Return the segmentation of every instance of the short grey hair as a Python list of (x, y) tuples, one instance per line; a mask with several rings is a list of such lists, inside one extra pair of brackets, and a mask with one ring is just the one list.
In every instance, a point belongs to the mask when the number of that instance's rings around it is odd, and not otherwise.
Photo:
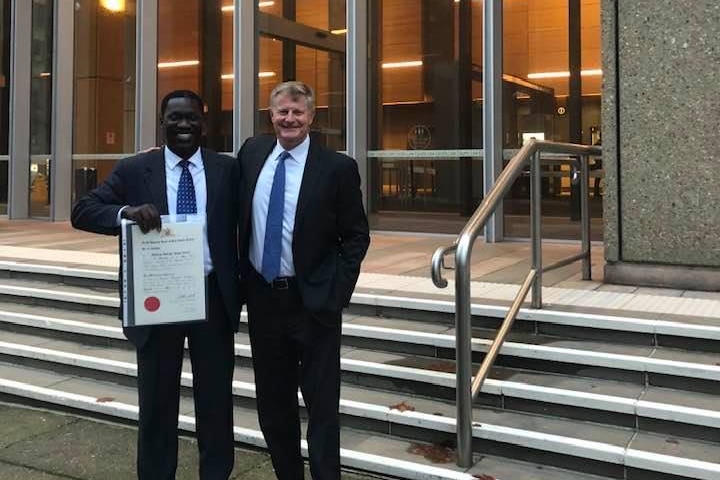
[(274, 107), (275, 99), (281, 95), (286, 95), (295, 100), (297, 100), (301, 97), (305, 99), (307, 107), (311, 111), (315, 111), (315, 94), (313, 89), (308, 85), (303, 82), (297, 81), (286, 81), (275, 86), (270, 95), (270, 108)]

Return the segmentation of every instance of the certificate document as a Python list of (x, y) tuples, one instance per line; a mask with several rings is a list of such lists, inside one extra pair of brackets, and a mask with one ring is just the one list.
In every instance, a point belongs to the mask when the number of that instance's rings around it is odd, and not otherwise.
[(143, 234), (136, 223), (123, 219), (121, 227), (123, 280), (122, 289), (123, 326), (128, 327), (203, 321), (207, 319), (206, 281), (204, 273), (203, 244), (204, 215), (162, 216), (162, 228)]

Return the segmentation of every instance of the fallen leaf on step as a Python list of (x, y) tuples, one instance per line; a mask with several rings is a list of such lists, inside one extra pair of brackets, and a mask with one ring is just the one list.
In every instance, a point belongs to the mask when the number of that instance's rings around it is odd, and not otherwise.
[(389, 407), (390, 409), (399, 410), (400, 412), (409, 411), (414, 411), (417, 409), (404, 401), (400, 403)]
[(113, 397), (100, 397), (96, 399), (97, 404), (98, 403), (106, 403), (111, 402), (115, 400)]
[(422, 456), (433, 463), (448, 463), (456, 461), (456, 454), (453, 449), (440, 445), (427, 445), (413, 444), (407, 449), (408, 453)]
[(473, 477), (480, 480), (497, 480), (496, 477), (490, 475), (484, 474), (474, 474)]

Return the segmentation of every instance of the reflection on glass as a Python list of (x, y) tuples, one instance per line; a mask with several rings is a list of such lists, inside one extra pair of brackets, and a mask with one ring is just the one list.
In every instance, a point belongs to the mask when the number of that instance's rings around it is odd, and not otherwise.
[[(429, 141), (419, 149), (454, 149), (480, 146), (482, 116), (481, 111), (482, 8), (478, 2), (470, 2), (471, 19), (460, 18), (459, 3), (439, 0), (409, 2), (401, 0), (387, 0), (371, 5), (371, 50), (373, 59), (371, 83), (373, 102), (371, 149), (418, 149), (410, 138), (418, 126), (430, 132)], [(472, 46), (460, 57), (460, 39), (469, 33), (472, 39)], [(465, 132), (469, 130), (474, 134), (469, 136)], [(461, 77), (461, 71), (468, 72)]]
[[(10, 94), (9, 90), (10, 78), (10, 30), (11, 26), (10, 19), (10, 14), (11, 0), (0, 0), (0, 156), (8, 155), (9, 149), (9, 110)], [(0, 158), (0, 215), (6, 215), (8, 206), (8, 190), (9, 186), (8, 171), (8, 158)]]
[(31, 82), (30, 105), (30, 152), (32, 156), (30, 170), (30, 217), (49, 217), (51, 197), (51, 167), (50, 152), (52, 108), (52, 78), (53, 38), (53, 2), (49, 0), (32, 0)]
[(208, 134), (205, 142), (208, 147), (220, 151), (232, 151), (233, 65), (233, 9), (228, 0), (185, 0), (181, 2), (174, 0), (158, 0), (158, 108), (163, 97), (172, 90), (187, 89), (200, 93), (207, 105)]
[[(504, 0), (503, 5), (503, 71), (503, 118), (504, 148), (517, 149), (529, 138), (542, 138), (553, 141), (571, 142), (570, 130), (580, 128), (584, 144), (598, 144), (600, 135), (600, 97), (602, 73), (600, 66), (600, 0), (581, 0), (581, 13), (579, 18), (570, 18), (568, 0), (549, 0), (541, 2), (519, 2)], [(543, 167), (542, 189), (544, 225), (545, 235), (554, 238), (579, 238), (579, 188), (571, 184), (572, 171), (568, 165), (553, 164)], [(505, 235), (509, 237), (525, 237), (529, 235), (529, 178), (523, 175), (515, 183), (505, 201)], [(570, 22), (579, 22), (581, 34), (580, 52), (582, 62), (581, 75), (580, 126), (570, 124), (569, 104), (570, 86), (569, 58), (570, 47), (569, 28)], [(602, 175), (601, 160), (591, 163), (591, 216), (598, 219), (602, 217), (602, 202), (600, 180)], [(597, 220), (598, 227), (592, 229), (597, 240), (602, 230)]]
[(51, 161), (49, 156), (31, 155), (30, 172), (30, 213), (31, 217), (49, 217), (50, 213), (51, 195)]
[[(259, 133), (273, 132), (267, 111), (270, 93), (273, 87), (282, 81), (299, 80), (309, 84), (316, 92), (316, 115), (311, 134), (315, 140), (333, 149), (342, 150), (346, 148), (345, 118), (346, 114), (345, 20), (346, 0), (309, 0), (301, 2), (290, 1), (282, 2), (259, 2), (258, 7), (261, 14), (280, 16), (304, 26), (292, 32), (282, 30), (283, 26), (277, 27), (272, 23), (270, 28), (280, 28), (269, 32), (262, 21), (259, 36), (259, 61), (257, 106), (258, 110), (257, 122)], [(290, 38), (294, 34), (302, 37), (302, 46)]]
[[(480, 148), (482, 143), (482, 4), (478, 2), (463, 3), (438, 0), (411, 2), (399, 0), (370, 3), (370, 133), (369, 146), (371, 150), (448, 150)], [(482, 196), (482, 162), (474, 159), (449, 152), (441, 158), (434, 156), (411, 155), (405, 158), (373, 159), (370, 174), (372, 212), (370, 218), (373, 227), (419, 231), (423, 229), (456, 234), (463, 227), (462, 215), (475, 208)], [(432, 213), (431, 224), (426, 223)]]
[[(369, 146), (371, 150), (451, 150), (459, 148), (482, 148), (483, 3), (469, 2), (384, 0), (369, 3), (370, 57), (370, 133)], [(568, 0), (519, 1), (505, 0), (503, 4), (503, 68), (502, 91), (503, 116), (502, 135), (504, 149), (518, 149), (526, 137), (569, 142), (568, 96), (569, 92), (569, 15)], [(425, 163), (419, 158), (374, 160), (370, 173), (371, 217), (377, 228), (409, 228), (403, 220), (429, 211), (446, 213), (445, 220), (432, 223), (438, 231), (452, 230), (439, 225), (446, 221), (455, 226), (457, 215), (467, 216), (481, 200), (481, 163), (455, 156), (441, 162)], [(582, 134), (584, 143), (597, 143), (600, 135), (600, 0), (581, 0), (581, 18), (576, 18), (581, 30), (582, 86)], [(570, 208), (575, 208), (577, 196), (571, 196), (570, 171), (568, 166), (554, 165), (546, 168), (543, 180), (543, 215), (557, 219), (551, 238), (576, 238)], [(528, 228), (527, 178), (520, 178), (505, 202), (507, 236), (525, 236)], [(591, 209), (595, 217), (601, 214), (602, 182), (591, 180)], [(601, 177), (602, 164), (598, 161), (590, 175)]]
[(116, 161), (110, 160), (73, 160), (73, 177), (72, 202), (76, 201), (105, 180), (109, 175), (115, 165)]
[(8, 211), (8, 194), (9, 180), (8, 176), (9, 172), (9, 161), (6, 159), (0, 159), (0, 215), (7, 215)]
[(136, 0), (77, 0), (75, 11), (75, 94), (74, 140), (73, 152), (81, 154), (92, 153), (114, 153), (133, 152), (135, 148), (134, 132), (135, 124), (135, 20)]
[[(11, 27), (10, 8), (11, 0), (0, 0), (0, 155), (7, 155), (9, 150), (8, 142), (9, 140), (9, 126), (10, 74), (10, 31)], [(7, 185), (3, 186), (2, 170), (0, 168), (0, 194), (3, 188), (7, 191)], [(0, 202), (2, 202), (2, 195), (0, 195)]]

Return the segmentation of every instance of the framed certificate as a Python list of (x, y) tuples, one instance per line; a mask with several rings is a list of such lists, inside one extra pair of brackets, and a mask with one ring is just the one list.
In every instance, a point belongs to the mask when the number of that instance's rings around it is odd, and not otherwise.
[(122, 263), (123, 275), (122, 290), (123, 326), (128, 327), (205, 321), (207, 317), (207, 287), (204, 272), (203, 241), (204, 215), (162, 216), (162, 227), (159, 232), (155, 230), (143, 234), (136, 223), (123, 219), (121, 226)]

